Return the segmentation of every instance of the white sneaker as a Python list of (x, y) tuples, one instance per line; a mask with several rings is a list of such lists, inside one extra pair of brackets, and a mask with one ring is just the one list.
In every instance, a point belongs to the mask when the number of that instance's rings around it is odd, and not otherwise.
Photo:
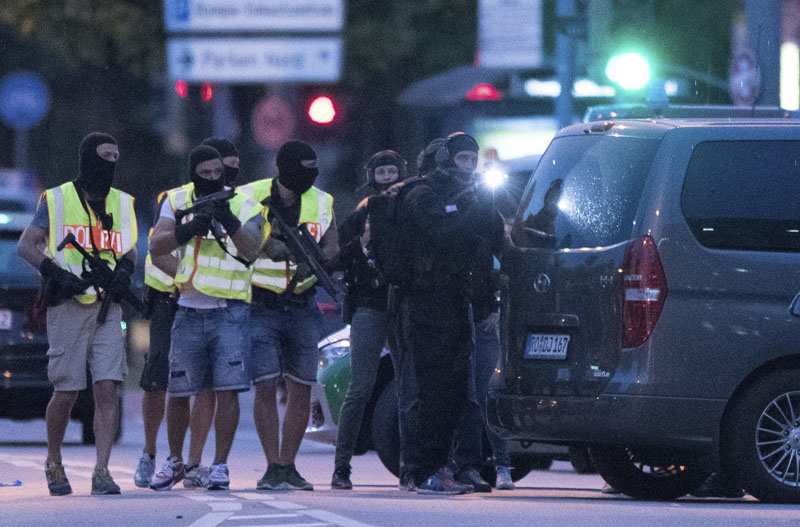
[(161, 469), (153, 476), (150, 482), (150, 488), (157, 491), (168, 490), (184, 478), (184, 464), (176, 457), (170, 457), (165, 462)]
[(514, 490), (515, 488), (510, 472), (511, 468), (507, 466), (496, 466), (496, 473), (497, 474), (496, 481), (496, 490)]
[(136, 487), (147, 488), (150, 486), (150, 481), (155, 472), (155, 459), (147, 453), (143, 453), (140, 459), (134, 475), (134, 482)]
[(200, 465), (194, 465), (185, 469), (185, 474), (183, 482), (184, 487), (188, 489), (196, 489), (200, 488), (204, 489), (208, 487), (210, 470), (208, 467), (204, 467)]
[(208, 484), (208, 490), (228, 490), (230, 485), (228, 465), (220, 462), (220, 464), (212, 464), (209, 475)]

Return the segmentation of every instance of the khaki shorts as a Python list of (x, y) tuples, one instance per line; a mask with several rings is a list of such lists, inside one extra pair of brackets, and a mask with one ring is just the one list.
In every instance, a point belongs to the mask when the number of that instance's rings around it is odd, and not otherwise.
[(115, 302), (111, 304), (105, 323), (99, 327), (97, 323), (97, 316), (100, 309), (100, 303), (85, 305), (72, 299), (59, 305), (47, 308), (47, 332), (49, 344), (48, 357), (48, 378), (54, 386), (55, 391), (78, 391), (87, 387), (86, 371), (88, 362), (93, 381), (107, 380), (122, 381), (127, 373), (124, 339), (121, 326), (121, 306)]

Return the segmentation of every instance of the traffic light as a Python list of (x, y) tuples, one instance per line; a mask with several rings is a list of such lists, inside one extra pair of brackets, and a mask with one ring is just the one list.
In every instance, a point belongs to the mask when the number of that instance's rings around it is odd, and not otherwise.
[(347, 98), (337, 86), (327, 84), (323, 85), (306, 85), (300, 88), (297, 93), (296, 108), (300, 117), (298, 129), (299, 138), (314, 143), (331, 143), (344, 140), (347, 124)]
[(651, 73), (649, 64), (646, 58), (637, 52), (625, 52), (611, 57), (607, 64), (605, 71), (606, 76), (613, 82), (617, 84), (622, 88), (629, 91), (637, 91), (645, 87), (650, 81)]

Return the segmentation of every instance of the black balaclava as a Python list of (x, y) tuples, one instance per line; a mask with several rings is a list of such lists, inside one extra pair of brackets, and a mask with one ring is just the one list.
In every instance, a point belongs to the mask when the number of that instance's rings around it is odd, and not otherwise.
[(301, 141), (292, 140), (285, 143), (281, 146), (277, 154), (276, 163), (278, 170), (278, 181), (286, 188), (297, 194), (303, 194), (311, 188), (318, 175), (317, 156), (314, 150), (307, 144)]
[(199, 164), (212, 159), (219, 159), (221, 163), (221, 154), (211, 146), (201, 145), (191, 151), (189, 157), (189, 173), (191, 182), (194, 184), (195, 191), (198, 196), (208, 195), (223, 190), (224, 180), (224, 175), (214, 180), (210, 180), (199, 176), (196, 172), (196, 168)]
[(427, 176), (433, 173), (436, 169), (435, 155), (438, 149), (445, 143), (446, 139), (444, 138), (434, 138), (418, 155), (416, 163), (418, 176)]
[[(210, 146), (218, 151), (223, 159), (227, 157), (234, 157), (239, 158), (239, 153), (235, 145), (229, 140), (225, 138), (209, 137), (200, 144)], [(224, 182), (226, 186), (232, 187), (234, 186), (239, 174), (239, 168), (225, 165), (223, 161), (224, 175)]]
[(474, 171), (465, 172), (457, 167), (454, 162), (454, 157), (460, 152), (466, 151), (479, 152), (479, 147), (476, 140), (471, 136), (462, 132), (455, 132), (447, 137), (445, 142), (441, 148), (437, 151), (435, 158), (439, 172), (444, 172), (451, 177), (455, 178), (462, 182), (470, 180), (473, 175)]
[(109, 134), (95, 132), (87, 135), (82, 141), (79, 148), (79, 175), (76, 181), (79, 187), (88, 192), (90, 201), (103, 201), (108, 194), (112, 185), (117, 162), (104, 159), (97, 153), (97, 147), (103, 144), (117, 144), (116, 140)]
[[(365, 167), (367, 183), (379, 191), (384, 191), (396, 183), (406, 178), (407, 163), (398, 153), (392, 150), (383, 150), (373, 155), (368, 161)], [(398, 170), (398, 178), (392, 182), (386, 183), (377, 183), (375, 179), (375, 169), (379, 166), (394, 165)]]

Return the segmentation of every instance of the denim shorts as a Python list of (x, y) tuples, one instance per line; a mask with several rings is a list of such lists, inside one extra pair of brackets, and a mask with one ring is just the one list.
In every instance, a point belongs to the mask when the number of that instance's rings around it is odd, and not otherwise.
[(307, 301), (300, 303), (288, 303), (278, 306), (266, 306), (256, 303), (252, 304), (252, 338), (253, 384), (283, 375), (299, 383), (309, 385), (315, 383), (318, 366), (318, 350), (319, 332), (322, 316), (313, 295), (309, 295)]
[(227, 307), (212, 309), (200, 309), (179, 307), (173, 323), (169, 356), (169, 377), (167, 391), (173, 396), (189, 396), (195, 394), (208, 385), (207, 378), (210, 371), (211, 385), (215, 391), (235, 390), (240, 391), (249, 389), (250, 373), (249, 369), (250, 353), (250, 305), (242, 301), (227, 300)]

